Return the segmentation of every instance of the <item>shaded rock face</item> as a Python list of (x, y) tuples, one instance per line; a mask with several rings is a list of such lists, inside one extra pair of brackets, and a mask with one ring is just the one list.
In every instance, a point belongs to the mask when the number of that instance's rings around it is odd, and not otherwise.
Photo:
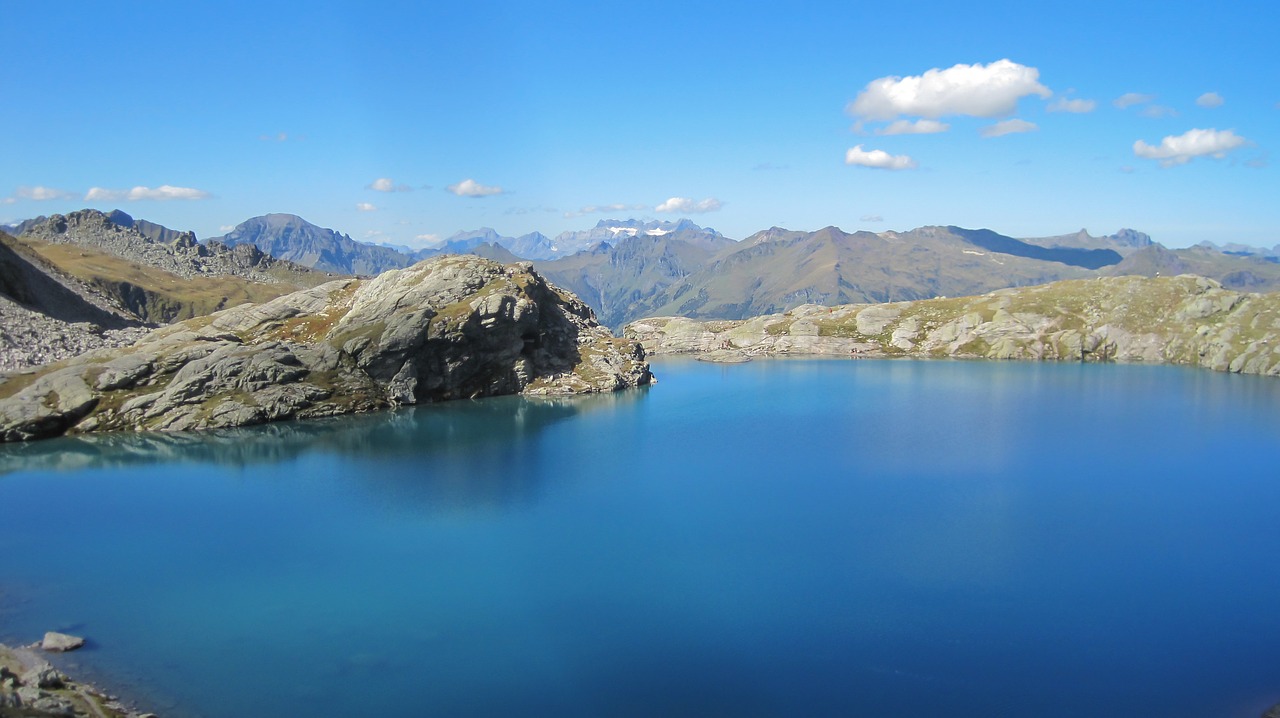
[(562, 394), (610, 391), (647, 384), (652, 378), (638, 342), (616, 338), (596, 323), (590, 309), (577, 298), (547, 283), (527, 265), (503, 265), (476, 257), (447, 256), (364, 280), (340, 280), (257, 304), (249, 304), (155, 330), (131, 347), (93, 352), (35, 373), (8, 375), (0, 385), (0, 435), (6, 442), (94, 430), (185, 430), (246, 425), (282, 419), (326, 416), (406, 404), (514, 393)]
[(1280, 294), (1246, 294), (1226, 289), (1215, 281), (1191, 275), (1162, 278), (1126, 277), (1066, 281), (1035, 287), (1002, 290), (981, 296), (875, 305), (801, 306), (789, 312), (740, 321), (702, 322), (684, 318), (641, 319), (626, 326), (623, 335), (641, 342), (651, 354), (702, 353), (732, 348), (748, 356), (788, 355), (897, 356), (1164, 363), (1188, 365), (1240, 373), (1280, 375)]

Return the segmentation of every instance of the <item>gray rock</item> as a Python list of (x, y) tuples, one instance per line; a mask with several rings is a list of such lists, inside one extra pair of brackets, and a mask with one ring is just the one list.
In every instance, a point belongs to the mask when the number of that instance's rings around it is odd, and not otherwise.
[(85, 639), (77, 636), (56, 632), (47, 632), (44, 637), (41, 643), (41, 648), (46, 651), (57, 652), (64, 652), (74, 650), (82, 647), (85, 643)]
[(0, 435), (5, 441), (37, 438), (75, 431), (147, 429), (175, 431), (237, 426), (282, 419), (326, 416), (406, 404), (514, 393), (557, 394), (612, 391), (647, 383), (652, 379), (642, 348), (634, 341), (616, 338), (596, 322), (590, 309), (574, 296), (547, 283), (528, 264), (504, 265), (472, 256), (444, 256), (364, 281), (343, 280), (287, 295), (260, 305), (244, 305), (156, 330), (129, 348), (88, 353), (11, 391), (7, 398), (0, 382)]
[[(23, 673), (19, 680), (23, 685), (46, 689), (55, 689), (64, 687), (67, 678), (47, 662), (43, 662)], [(64, 649), (50, 648), (42, 643), (43, 650), (71, 650), (70, 648)], [(81, 642), (73, 647), (78, 647), (83, 644), (83, 639), (76, 639)], [(46, 641), (48, 641), (48, 635), (63, 635), (61, 634), (46, 634)]]

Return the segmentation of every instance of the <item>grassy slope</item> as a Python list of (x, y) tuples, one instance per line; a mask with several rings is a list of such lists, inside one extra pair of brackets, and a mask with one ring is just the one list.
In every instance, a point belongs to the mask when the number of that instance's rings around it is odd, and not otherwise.
[(154, 322), (169, 322), (208, 314), (215, 311), (248, 302), (263, 302), (307, 286), (329, 280), (321, 273), (315, 279), (305, 279), (294, 273), (281, 273), (281, 284), (268, 284), (231, 276), (213, 276), (188, 279), (153, 268), (134, 263), (115, 255), (76, 245), (23, 241), (38, 254), (68, 274), (98, 287), (115, 298), (144, 320)]

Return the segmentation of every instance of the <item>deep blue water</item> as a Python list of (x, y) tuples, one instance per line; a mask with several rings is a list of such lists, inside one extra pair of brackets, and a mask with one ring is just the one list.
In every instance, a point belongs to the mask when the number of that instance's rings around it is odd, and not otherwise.
[(655, 364), (659, 385), (613, 396), (557, 401), (506, 398), (198, 436), (98, 437), (0, 448), (0, 641), (30, 641), (54, 627), (87, 635), (92, 644), (67, 660), (167, 716), (730, 716), (1254, 718), (1280, 695), (1280, 380), (1162, 367), (949, 362), (778, 360), (729, 367), (669, 359)]

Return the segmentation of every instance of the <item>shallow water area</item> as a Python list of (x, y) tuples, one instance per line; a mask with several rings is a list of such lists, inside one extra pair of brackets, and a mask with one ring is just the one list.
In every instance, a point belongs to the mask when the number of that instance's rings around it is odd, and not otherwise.
[(193, 435), (103, 435), (0, 448), (0, 642), (30, 642), (48, 629), (79, 631), (92, 645), (67, 659), (166, 716), (382, 715), (591, 715), (1132, 716), (1253, 718), (1280, 699), (1280, 577), (1273, 554), (1280, 543), (1280, 381), (1169, 367), (965, 362), (762, 360), (734, 366), (667, 358), (654, 363), (659, 385), (616, 395), (555, 400), (507, 398), (426, 406), (383, 414)]

